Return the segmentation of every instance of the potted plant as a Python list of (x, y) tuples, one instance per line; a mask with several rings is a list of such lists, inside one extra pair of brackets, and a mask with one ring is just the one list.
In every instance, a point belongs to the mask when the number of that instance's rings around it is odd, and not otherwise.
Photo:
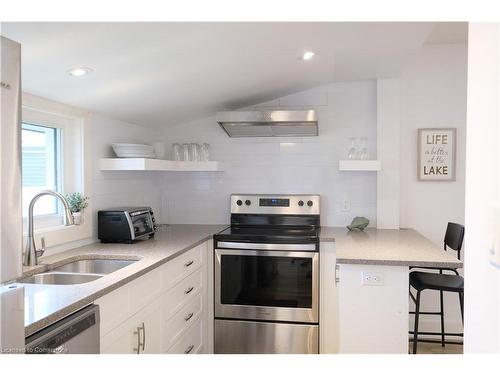
[(83, 211), (88, 205), (88, 197), (84, 196), (78, 192), (67, 194), (65, 197), (70, 207), (73, 217), (75, 225), (79, 225), (83, 223)]

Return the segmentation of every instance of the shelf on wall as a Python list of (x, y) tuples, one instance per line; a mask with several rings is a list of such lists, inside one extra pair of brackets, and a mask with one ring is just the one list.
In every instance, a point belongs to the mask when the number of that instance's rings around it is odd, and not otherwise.
[(381, 160), (339, 160), (339, 170), (342, 171), (381, 171)]
[(104, 158), (99, 160), (99, 169), (103, 171), (189, 171), (195, 172), (200, 171), (208, 172), (213, 171), (223, 171), (223, 167), (221, 163), (216, 161), (177, 161), (157, 159), (137, 158)]

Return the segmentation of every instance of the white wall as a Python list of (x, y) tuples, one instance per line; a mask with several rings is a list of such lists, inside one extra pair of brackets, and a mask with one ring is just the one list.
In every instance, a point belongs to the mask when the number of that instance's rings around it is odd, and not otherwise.
[(153, 172), (99, 171), (98, 159), (106, 157), (115, 157), (111, 147), (111, 143), (119, 142), (126, 143), (151, 143), (157, 141), (158, 134), (155, 130), (113, 119), (97, 113), (89, 113), (86, 125), (89, 129), (89, 137), (86, 141), (91, 143), (90, 160), (85, 160), (85, 165), (91, 166), (92, 170), (90, 196), (93, 222), (92, 229), (92, 237), (48, 248), (45, 255), (49, 255), (97, 241), (97, 210), (121, 206), (151, 206), (156, 214), (160, 218), (161, 198), (161, 191), (158, 187), (161, 181), (161, 176)]
[[(167, 143), (180, 142), (208, 142), (211, 146), (212, 159), (228, 163), (227, 171), (220, 173), (171, 173), (165, 175), (163, 195), (163, 221), (171, 223), (227, 223), (229, 219), (229, 194), (235, 193), (317, 193), (322, 195), (322, 224), (327, 225), (347, 225), (355, 215), (368, 216), (372, 226), (376, 226), (376, 173), (352, 172), (338, 172), (338, 159), (346, 159), (349, 146), (348, 138), (352, 136), (369, 136), (369, 148), (374, 158), (376, 146), (376, 83), (372, 81), (335, 83), (274, 100), (255, 107), (296, 109), (313, 108), (318, 111), (320, 137), (288, 138), (229, 138), (212, 117), (166, 129), (163, 136)], [(341, 212), (340, 208), (344, 199), (351, 200), (351, 212)]]
[[(492, 237), (490, 209), (493, 201), (500, 202), (500, 124), (499, 120), (500, 90), (500, 24), (473, 24), (469, 24), (469, 64), (468, 68), (467, 141), (466, 208), (466, 248), (470, 250), (465, 270), (465, 352), (500, 352), (500, 326), (499, 322), (500, 302), (500, 271), (489, 264), (489, 252)], [(500, 217), (500, 204), (497, 213), (497, 221)]]
[[(159, 185), (161, 178), (161, 174), (151, 172), (99, 171), (98, 159), (108, 157), (115, 157), (111, 147), (111, 143), (154, 143), (158, 138), (158, 134), (155, 130), (113, 119), (97, 114), (91, 114), (90, 119), (93, 153), (93, 189), (93, 208), (95, 220), (98, 210), (121, 206), (151, 206), (156, 215), (160, 218), (161, 198), (161, 192)], [(97, 239), (97, 223), (94, 219), (93, 239)]]
[[(401, 100), (400, 131), (401, 136), (400, 173), (400, 226), (414, 228), (437, 245), (442, 247), (446, 226), (449, 221), (464, 224), (465, 200), (465, 165), (467, 78), (467, 46), (463, 44), (424, 45), (400, 77)], [(417, 181), (417, 128), (457, 127), (457, 159), (456, 182), (427, 182)], [(458, 297), (456, 293), (445, 293), (445, 312), (446, 330), (450, 332), (458, 332), (462, 331)], [(426, 291), (422, 296), (422, 311), (439, 311), (439, 292)], [(421, 330), (439, 331), (439, 316), (421, 316)], [(467, 252), (464, 245), (464, 259)], [(409, 307), (413, 310), (413, 302)]]

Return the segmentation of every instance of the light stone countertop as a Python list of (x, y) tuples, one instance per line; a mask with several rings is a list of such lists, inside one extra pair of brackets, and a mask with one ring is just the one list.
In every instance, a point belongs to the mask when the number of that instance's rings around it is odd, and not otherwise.
[[(107, 244), (95, 243), (50, 256), (42, 257), (39, 266), (24, 268), (24, 277), (49, 270), (66, 263), (84, 259), (99, 258), (139, 260), (133, 264), (88, 283), (72, 285), (56, 285), (22, 284), (25, 288), (25, 334), (28, 336), (91, 303), (100, 297), (135, 279), (192, 248), (210, 239), (213, 235), (225, 229), (229, 225), (161, 225), (154, 239), (140, 241), (133, 244)], [(320, 241), (335, 243), (338, 264), (365, 264), (444, 267), (461, 268), (463, 263), (453, 257), (452, 253), (447, 253), (414, 230), (384, 230), (367, 228), (364, 232), (349, 232), (345, 227), (322, 227), (320, 233)]]
[(363, 264), (384, 265), (459, 268), (463, 267), (463, 263), (458, 259), (455, 251), (451, 250), (445, 251), (413, 229), (405, 229), (397, 230), (368, 228), (361, 232), (357, 231), (349, 231), (344, 227), (321, 227), (320, 236), (320, 242), (335, 242), (337, 264)]
[(139, 241), (133, 244), (107, 244), (95, 243), (53, 255), (40, 258), (41, 265), (33, 267), (25, 267), (23, 277), (42, 272), (72, 261), (93, 258), (106, 259), (139, 259), (135, 263), (88, 283), (72, 285), (57, 285), (23, 284), (25, 291), (25, 334), (28, 336), (91, 303), (100, 297), (135, 279), (194, 247), (210, 239), (216, 233), (228, 227), (228, 225), (162, 225), (153, 239)]

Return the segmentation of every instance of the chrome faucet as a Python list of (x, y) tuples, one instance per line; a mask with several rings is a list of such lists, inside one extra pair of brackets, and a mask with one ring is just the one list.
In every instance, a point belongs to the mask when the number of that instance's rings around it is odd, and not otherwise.
[(73, 225), (73, 217), (68, 203), (62, 194), (54, 191), (48, 190), (44, 190), (35, 195), (32, 199), (29, 205), (28, 216), (28, 235), (27, 242), (26, 251), (24, 255), (24, 266), (33, 266), (37, 265), (37, 258), (42, 256), (45, 251), (45, 242), (42, 236), (42, 248), (39, 250), (36, 249), (34, 238), (33, 209), (36, 202), (39, 198), (46, 195), (50, 195), (60, 199), (64, 206), (65, 214), (65, 225)]

